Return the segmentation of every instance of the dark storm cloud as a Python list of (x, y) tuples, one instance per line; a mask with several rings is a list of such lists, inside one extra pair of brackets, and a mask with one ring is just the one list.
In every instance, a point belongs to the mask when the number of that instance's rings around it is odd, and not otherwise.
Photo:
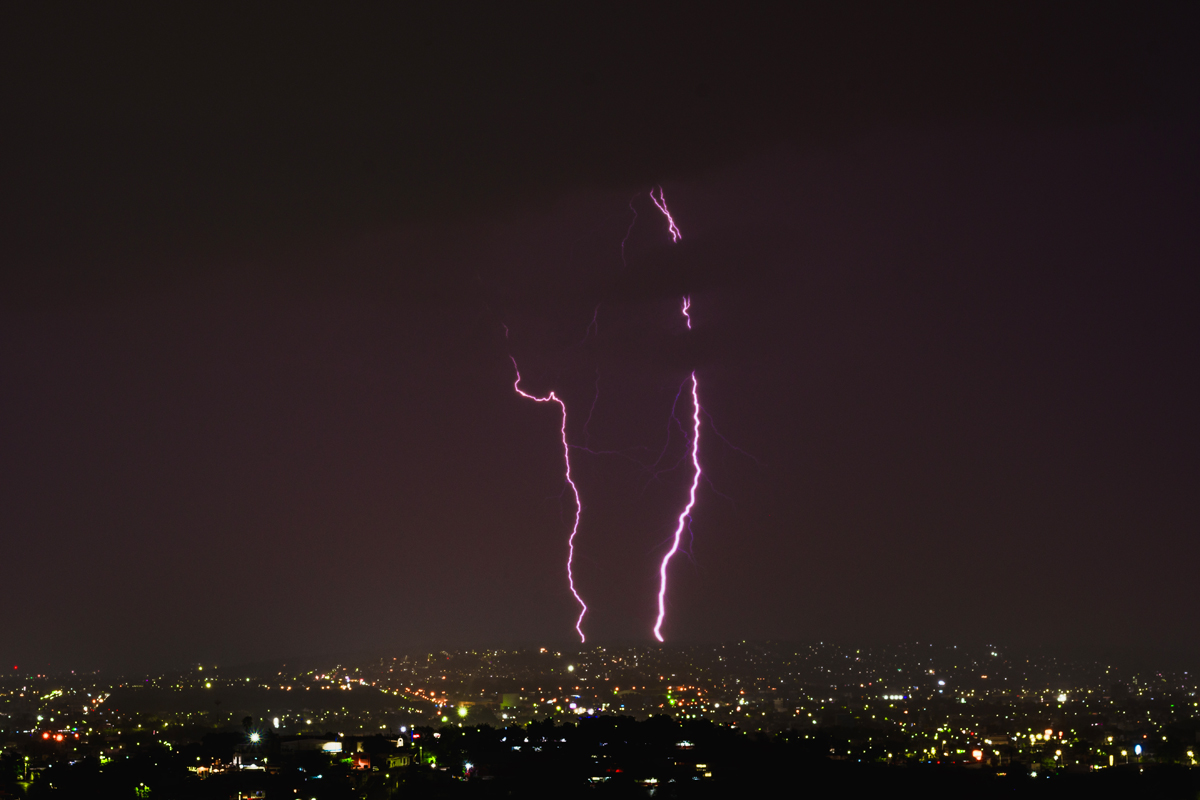
[[(588, 632), (598, 639), (645, 636), (656, 560), (688, 476), (644, 470), (666, 444), (670, 406), (689, 370), (699, 368), (705, 403), (720, 430), (762, 466), (708, 436), (694, 557), (674, 574), (672, 639), (769, 637), (993, 639), (1080, 648), (1099, 642), (1144, 647), (1194, 623), (1187, 600), (1197, 445), (1194, 405), (1197, 173), (1192, 134), (1141, 129), (1038, 131), (961, 129), (886, 131), (844, 146), (766, 157), (668, 187), (688, 247), (666, 248), (660, 219), (643, 212), (622, 264), (618, 247), (629, 223), (626, 195), (582, 195), (541, 212), (357, 240), (306, 255), (308, 283), (243, 283), (236, 268), (191, 285), (94, 304), (8, 313), (1, 336), (4, 523), (13, 540), (10, 592), (39, 599), (10, 628), (18, 660), (39, 657), (88, 664), (242, 658), (354, 647), (544, 640), (570, 634), (572, 617), (561, 574), (565, 517), (556, 416), (512, 393), (511, 351), (532, 390), (560, 392), (571, 410), (568, 434), (577, 443), (599, 377), (600, 395), (589, 429), (592, 447), (621, 453), (576, 461), (585, 507), (578, 576), (593, 611)], [(426, 303), (421, 271), (462, 276), (460, 302)], [(696, 329), (684, 335), (677, 291), (693, 291)], [(998, 596), (1006, 610), (981, 620), (980, 604)], [(598, 301), (599, 335), (584, 335)], [(364, 291), (375, 269), (388, 289)]]
[[(581, 187), (627, 191), (734, 162), (757, 150), (846, 137), (881, 124), (945, 120), (1096, 122), (1191, 115), (1196, 109), (1195, 9), (1187, 4), (937, 4), (877, 5), (621, 5), (542, 7), (461, 6), (389, 11), (350, 8), (201, 10), (9, 9), (2, 27), (3, 227), (8, 295), (51, 296), (167, 283), (234, 249), (318, 246), (357, 230), (389, 228), (404, 220), (457, 219), (519, 204), (539, 205)], [(293, 275), (297, 266), (272, 266)]]
[[(656, 564), (688, 476), (647, 470), (666, 444), (670, 404), (692, 368), (717, 427), (761, 464), (708, 436), (694, 557), (674, 574), (669, 636), (680, 641), (759, 637), (968, 639), (976, 635), (1023, 644), (1151, 646), (1196, 625), (1188, 570), (1195, 557), (1197, 216), (1194, 25), (1192, 6), (876, 6), (790, 11), (609, 8), (597, 13), (490, 10), (376, 17), (359, 12), (123, 17), (95, 10), (66, 18), (14, 19), (4, 27), (3, 293), (0, 326), (0, 499), (7, 591), (24, 602), (4, 638), (13, 660), (86, 666), (242, 659), (332, 650), (568, 639), (573, 616), (563, 577), (565, 518), (557, 418), (512, 392), (511, 353), (533, 391), (555, 390), (568, 401), (570, 441), (578, 442), (599, 381), (589, 443), (620, 454), (578, 458), (585, 509), (578, 570), (596, 639), (647, 636)], [(674, 246), (645, 192), (660, 182), (685, 237)], [(678, 305), (690, 293), (696, 329), (685, 331)]]

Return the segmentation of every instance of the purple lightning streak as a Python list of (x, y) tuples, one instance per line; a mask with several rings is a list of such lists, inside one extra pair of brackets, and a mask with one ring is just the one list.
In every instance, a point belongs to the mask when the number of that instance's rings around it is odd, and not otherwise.
[(675, 243), (682, 239), (682, 235), (676, 225), (666, 203), (662, 188), (658, 187), (659, 196), (656, 198), (652, 189), (649, 194), (656, 207), (661, 211), (666, 218), (669, 224), (669, 231), (672, 237), (672, 242)]
[(516, 375), (514, 386), (515, 391), (522, 396), (540, 403), (549, 402), (557, 403), (560, 407), (562, 415), (561, 433), (564, 450), (565, 478), (573, 493), (576, 504), (576, 510), (574, 522), (568, 541), (567, 575), (570, 591), (581, 608), (575, 627), (582, 643), (586, 641), (581, 625), (588, 608), (576, 588), (573, 576), (574, 542), (578, 531), (581, 514), (581, 501), (578, 489), (571, 476), (570, 449), (566, 432), (567, 412), (565, 404), (552, 390), (546, 397), (539, 397), (522, 390), (519, 385), (521, 378), (515, 358), (510, 356)]
[(691, 375), (693, 404), (693, 431), (691, 439), (691, 457), (694, 473), (690, 489), (688, 502), (679, 515), (671, 549), (664, 556), (660, 565), (660, 588), (658, 594), (658, 614), (653, 633), (658, 641), (664, 641), (661, 630), (665, 617), (665, 597), (667, 589), (667, 572), (670, 561), (679, 550), (684, 529), (689, 527), (691, 511), (696, 503), (696, 493), (702, 474), (698, 458), (700, 426), (700, 407), (698, 397), (698, 384), (694, 370)]
[(622, 262), (624, 266), (628, 267), (625, 254), (625, 247), (635, 225), (638, 217), (638, 213), (632, 202), (638, 197), (640, 192), (631, 198), (628, 205), (633, 215), (629, 225), (625, 236), (622, 241), (620, 246)]
[(599, 334), (598, 329), (598, 312), (601, 304), (597, 304), (594, 310), (593, 318), (585, 330), (585, 335), (580, 344), (586, 343), (587, 339), (594, 332), (597, 338)]
[(692, 326), (689, 312), (691, 301), (689, 296), (685, 296), (682, 301), (682, 313), (686, 320), (687, 328), (690, 330)]
[(647, 467), (643, 465), (645, 470), (650, 472), (650, 478), (643, 490), (652, 482), (658, 480), (663, 474), (674, 471), (685, 459), (687, 455), (681, 456), (672, 466), (662, 469), (657, 469), (667, 455), (672, 439), (673, 429), (677, 426), (686, 439), (687, 433), (676, 413), (679, 399), (682, 395), (685, 382), (680, 384), (677, 394), (673, 402), (668, 421), (668, 429), (665, 443), (656, 460)]
[(732, 450), (748, 458), (761, 467), (766, 466), (763, 461), (753, 454), (735, 445), (723, 435), (719, 431), (711, 414), (706, 410), (702, 409), (705, 416), (708, 419), (709, 427), (713, 434)]
[(595, 390), (593, 402), (590, 408), (589, 413), (583, 427), (584, 439), (584, 444), (582, 449), (589, 452), (595, 452), (590, 450), (590, 439), (589, 428), (599, 397), (599, 369), (597, 366), (596, 371)]

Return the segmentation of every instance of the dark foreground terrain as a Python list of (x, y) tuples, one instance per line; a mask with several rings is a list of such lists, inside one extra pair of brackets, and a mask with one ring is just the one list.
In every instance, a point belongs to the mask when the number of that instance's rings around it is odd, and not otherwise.
[(819, 733), (749, 734), (705, 721), (681, 722), (658, 716), (644, 721), (607, 716), (580, 719), (575, 725), (536, 721), (526, 726), (418, 728), (396, 738), (377, 736), (341, 737), (334, 733), (297, 738), (257, 732), (249, 720), (245, 731), (211, 732), (186, 745), (145, 741), (117, 757), (85, 755), (75, 761), (57, 761), (31, 773), (23, 769), (26, 757), (9, 747), (3, 759), (0, 797), (57, 798), (275, 798), (510, 797), (637, 797), (676, 798), (874, 796), (954, 797), (1166, 797), (1195, 799), (1200, 788), (1200, 769), (1177, 764), (1136, 762), (1086, 771), (1013, 761), (993, 765), (969, 760), (934, 762), (887, 757), (888, 740), (876, 741), (857, 755), (845, 753), (870, 735), (859, 729), (824, 729)]

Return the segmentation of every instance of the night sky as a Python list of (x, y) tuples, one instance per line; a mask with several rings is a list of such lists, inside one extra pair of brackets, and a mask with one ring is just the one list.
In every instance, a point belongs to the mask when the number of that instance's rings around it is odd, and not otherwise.
[[(801, 13), (730, 5), (444, 8), (434, 12), (127, 12), (44, 9), (0, 23), (0, 563), (6, 610), (0, 652), (5, 669), (131, 669), (354, 652), (398, 653), (434, 647), (572, 643), (575, 611), (563, 570), (573, 505), (564, 490), (557, 410), (517, 396), (510, 355), (519, 361), (526, 390), (565, 399), (570, 442), (606, 453), (571, 455), (584, 505), (576, 565), (590, 642), (650, 642), (658, 566), (690, 482), (683, 436), (669, 424), (673, 400), (694, 368), (706, 412), (691, 552), (673, 561), (667, 640), (818, 639), (867, 644), (911, 640), (1048, 648), (1065, 655), (1136, 653), (1200, 660), (1196, 570), (1200, 524), (1200, 65), (1195, 5), (1137, 4), (818, 4)], [(684, 238), (674, 245), (647, 191), (660, 184)], [(683, 295), (692, 297), (692, 331), (679, 313)]]

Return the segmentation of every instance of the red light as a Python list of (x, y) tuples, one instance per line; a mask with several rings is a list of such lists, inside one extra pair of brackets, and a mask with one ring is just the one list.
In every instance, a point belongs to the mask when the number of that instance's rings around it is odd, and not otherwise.
[(50, 733), (48, 732), (43, 732), (42, 737), (43, 739), (47, 739), (47, 741), (50, 737)]
[(59, 742), (63, 741), (63, 737), (64, 738), (62, 734), (58, 734), (55, 736), (55, 740)]

